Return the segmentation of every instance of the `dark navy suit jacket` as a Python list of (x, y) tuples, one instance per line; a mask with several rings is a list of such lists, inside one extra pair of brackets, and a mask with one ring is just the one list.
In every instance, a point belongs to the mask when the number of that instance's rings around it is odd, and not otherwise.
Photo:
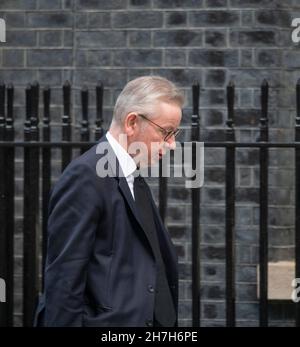
[[(96, 172), (97, 161), (104, 155), (96, 154), (97, 144), (69, 164), (56, 184), (50, 198), (48, 228), (48, 244), (45, 274), (45, 288), (36, 312), (35, 325), (41, 326), (146, 326), (153, 320), (156, 279), (156, 265), (151, 244), (137, 214), (136, 207), (125, 177), (99, 177)], [(149, 188), (145, 182), (145, 188), (150, 199), (157, 228), (159, 241), (168, 279), (177, 312), (178, 289), (177, 257), (170, 238), (160, 218)], [(116, 158), (105, 136), (99, 141), (110, 147), (110, 155)], [(117, 166), (109, 165), (113, 174), (119, 165), (116, 159)]]

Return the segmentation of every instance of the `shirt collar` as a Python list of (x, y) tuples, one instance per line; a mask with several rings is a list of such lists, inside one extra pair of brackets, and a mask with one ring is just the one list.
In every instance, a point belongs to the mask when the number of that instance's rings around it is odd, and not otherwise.
[(106, 133), (106, 137), (114, 152), (118, 160), (125, 177), (132, 175), (137, 168), (137, 167), (134, 160), (120, 144), (111, 134), (109, 131)]

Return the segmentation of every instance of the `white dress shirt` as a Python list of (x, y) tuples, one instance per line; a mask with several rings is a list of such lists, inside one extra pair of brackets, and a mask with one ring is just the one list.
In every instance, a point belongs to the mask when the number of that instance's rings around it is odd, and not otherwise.
[(134, 199), (134, 192), (133, 188), (134, 180), (134, 176), (133, 174), (137, 168), (137, 167), (134, 160), (120, 144), (110, 133), (109, 130), (106, 134), (106, 137), (114, 152), (119, 162), (121, 168), (123, 172), (133, 197)]

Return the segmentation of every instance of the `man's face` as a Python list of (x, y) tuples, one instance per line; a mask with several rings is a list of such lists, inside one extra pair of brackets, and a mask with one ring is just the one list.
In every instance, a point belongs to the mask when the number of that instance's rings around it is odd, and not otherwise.
[(155, 108), (154, 116), (150, 118), (146, 113), (144, 115), (152, 121), (158, 125), (156, 125), (141, 117), (137, 116), (137, 121), (139, 125), (136, 132), (135, 141), (139, 141), (144, 143), (147, 153), (143, 153), (139, 157), (140, 164), (142, 167), (154, 165), (164, 155), (168, 149), (175, 149), (176, 145), (174, 136), (171, 136), (168, 140), (164, 141), (167, 132), (177, 130), (180, 124), (182, 113), (181, 108), (177, 105), (173, 103), (160, 102)]

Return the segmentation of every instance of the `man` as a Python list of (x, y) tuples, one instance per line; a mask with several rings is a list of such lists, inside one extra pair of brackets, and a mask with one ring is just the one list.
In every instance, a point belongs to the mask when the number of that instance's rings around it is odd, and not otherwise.
[[(173, 83), (161, 77), (155, 76), (145, 76), (133, 80), (126, 85), (116, 101), (112, 123), (108, 132), (98, 144), (70, 163), (58, 181), (52, 193), (49, 206), (48, 237), (48, 248), (45, 275), (45, 291), (37, 311), (37, 324), (47, 326), (115, 326), (119, 327), (136, 326), (175, 326), (177, 322), (177, 302), (178, 298), (177, 259), (171, 240), (160, 218), (149, 189), (143, 178), (136, 175), (136, 170), (154, 164), (165, 154), (166, 150), (175, 148), (175, 141), (182, 114), (183, 96)], [(142, 144), (139, 150), (130, 152), (130, 148), (137, 148), (136, 144)]]

